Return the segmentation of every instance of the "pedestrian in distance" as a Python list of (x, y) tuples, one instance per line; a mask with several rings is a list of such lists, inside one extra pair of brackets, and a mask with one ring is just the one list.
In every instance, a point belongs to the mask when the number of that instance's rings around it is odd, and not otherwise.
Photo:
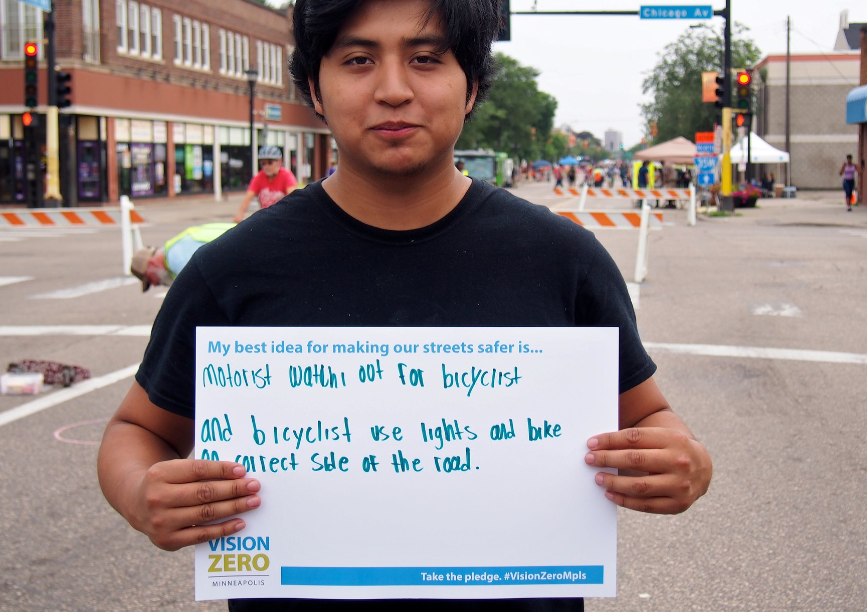
[(289, 170), (282, 167), (282, 154), (279, 148), (274, 146), (264, 146), (259, 149), (258, 154), (261, 170), (251, 181), (238, 212), (234, 218), (234, 223), (240, 223), (244, 218), (247, 210), (254, 197), (258, 197), (259, 203), (262, 209), (268, 208), (296, 189), (298, 184), (294, 174)]
[(558, 165), (554, 165), (553, 170), (553, 174), (555, 179), (555, 183), (554, 188), (555, 190), (563, 187), (563, 173), (562, 168)]
[[(237, 462), (188, 459), (195, 443), (195, 338), (197, 326), (274, 326), (617, 327), (619, 331), (619, 430), (592, 435), (584, 461), (593, 468), (600, 494), (622, 508), (651, 513), (680, 513), (708, 490), (713, 466), (708, 452), (671, 408), (654, 379), (656, 367), (641, 343), (628, 289), (612, 258), (591, 233), (567, 219), (477, 179), (462, 176), (453, 163), (454, 146), (465, 123), (489, 91), (494, 66), (490, 49), (500, 27), (498, 0), (296, 0), (293, 21), (296, 44), (291, 61), (292, 78), (302, 98), (329, 127), (339, 152), (340, 171), (289, 195), (287, 205), (263, 210), (198, 250), (174, 282), (153, 325), (150, 341), (132, 386), (106, 427), (98, 457), (99, 482), (106, 499), (129, 523), (162, 549), (173, 550), (235, 534), (245, 528), (244, 515), (268, 501), (268, 491)], [(284, 610), (301, 611), (438, 610), (583, 611), (583, 599), (326, 601), (246, 599), (228, 602), (234, 612)], [(640, 465), (645, 472), (617, 473)]]
[(841, 168), (839, 173), (843, 178), (843, 186), (847, 208), (847, 211), (852, 211), (853, 195), (855, 184), (855, 178), (857, 170), (857, 166), (853, 162), (853, 158), (851, 154), (846, 156), (846, 161)]

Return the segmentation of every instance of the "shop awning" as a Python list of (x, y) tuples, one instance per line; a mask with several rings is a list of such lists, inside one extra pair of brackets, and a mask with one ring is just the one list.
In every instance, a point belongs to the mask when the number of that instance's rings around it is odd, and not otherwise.
[(854, 89), (847, 94), (846, 111), (846, 124), (852, 124), (863, 123), (867, 122), (867, 85), (863, 85)]

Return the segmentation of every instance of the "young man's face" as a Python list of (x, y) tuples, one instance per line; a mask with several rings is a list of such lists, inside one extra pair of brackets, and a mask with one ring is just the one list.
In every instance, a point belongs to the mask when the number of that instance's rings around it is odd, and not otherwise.
[(437, 17), (420, 27), (430, 4), (424, 0), (367, 0), (344, 25), (327, 55), (321, 59), (319, 89), (321, 102), (314, 97), (315, 110), (325, 117), (338, 145), (342, 167), (349, 166), (361, 173), (395, 177), (415, 175), (438, 166), (453, 168), (453, 148), (463, 126), (465, 115), (471, 110), (475, 94), (467, 102), (467, 82), (465, 74), (451, 51), (441, 52), (441, 40), (444, 33)]

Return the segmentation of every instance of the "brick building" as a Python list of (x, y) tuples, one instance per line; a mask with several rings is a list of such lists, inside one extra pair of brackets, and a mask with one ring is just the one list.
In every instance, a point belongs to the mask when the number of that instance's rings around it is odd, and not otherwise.
[[(255, 150), (265, 142), (283, 149), (285, 164), (303, 181), (323, 177), (332, 153), (330, 134), (324, 124), (298, 99), (286, 65), (292, 50), (291, 7), (276, 10), (253, 0), (193, 0), (178, 4), (163, 0), (56, 0), (56, 64), (71, 75), (71, 105), (60, 112), (60, 182), (65, 206), (117, 201), (120, 194), (139, 199), (200, 193), (221, 197), (225, 191), (245, 189), (256, 163)], [(23, 45), (26, 40), (43, 40), (42, 12), (17, 0), (0, 0), (0, 203), (23, 204)], [(39, 112), (44, 112), (48, 100), (44, 44), (40, 47)], [(254, 133), (250, 132), (250, 77), (255, 80)]]
[[(839, 170), (847, 154), (855, 154), (858, 146), (858, 126), (846, 124), (845, 100), (849, 91), (858, 84), (860, 55), (856, 53), (834, 53), (817, 55), (792, 55), (790, 60), (789, 151), (791, 156), (789, 183), (801, 189), (840, 189)], [(769, 55), (756, 65), (753, 75), (757, 98), (756, 133), (769, 143), (782, 150), (786, 150), (786, 55)]]

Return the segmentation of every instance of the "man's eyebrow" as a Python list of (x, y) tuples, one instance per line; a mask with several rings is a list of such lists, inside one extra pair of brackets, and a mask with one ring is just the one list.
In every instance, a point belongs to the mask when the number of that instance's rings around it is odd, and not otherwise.
[[(445, 52), (448, 48), (448, 42), (444, 37), (438, 36), (420, 36), (411, 38), (405, 38), (400, 41), (403, 47), (411, 47), (432, 46), (439, 52)], [(370, 49), (379, 48), (381, 44), (373, 40), (355, 36), (345, 36), (336, 40), (333, 45), (333, 49), (343, 49), (353, 47), (360, 47)]]

